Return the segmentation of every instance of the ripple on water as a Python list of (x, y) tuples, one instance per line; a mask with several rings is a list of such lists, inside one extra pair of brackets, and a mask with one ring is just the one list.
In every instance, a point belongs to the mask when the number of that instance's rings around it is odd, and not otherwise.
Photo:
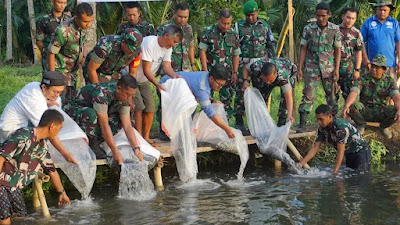
[(324, 178), (328, 177), (332, 175), (332, 172), (330, 171), (326, 171), (326, 169), (320, 169), (316, 167), (313, 167), (309, 169), (304, 169), (300, 172), (297, 174), (292, 174), (290, 175), (294, 177), (305, 178)]
[(226, 181), (220, 180), (221, 183), (227, 186), (234, 188), (247, 188), (257, 186), (263, 184), (267, 183), (266, 182), (262, 180), (253, 180), (241, 179), (237, 179), (235, 180), (230, 180)]
[(176, 187), (179, 189), (187, 190), (190, 191), (208, 191), (218, 189), (221, 185), (212, 181), (210, 180), (212, 179), (194, 179), (182, 184)]

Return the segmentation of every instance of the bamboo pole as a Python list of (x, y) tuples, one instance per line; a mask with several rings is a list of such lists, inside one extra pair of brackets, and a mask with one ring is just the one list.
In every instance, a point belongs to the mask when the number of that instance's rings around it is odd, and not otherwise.
[(160, 167), (157, 165), (156, 165), (153, 170), (154, 172), (155, 185), (157, 189), (157, 190), (162, 191), (164, 190), (164, 187), (162, 179), (161, 167)]
[(42, 182), (37, 175), (34, 180), (34, 184), (36, 191), (37, 191), (40, 203), (43, 215), (46, 218), (50, 218), (50, 215), (46, 200), (42, 187)]
[[(287, 145), (288, 147), (297, 159), (298, 160), (300, 161), (302, 158), (301, 154), (299, 152), (292, 142), (288, 139), (287, 140)], [(303, 168), (309, 169), (310, 167), (307, 163), (303, 165)]]
[(39, 209), (41, 205), (40, 206), (39, 196), (37, 191), (35, 185), (33, 185), (33, 193), (32, 198), (33, 202), (33, 206), (35, 210)]

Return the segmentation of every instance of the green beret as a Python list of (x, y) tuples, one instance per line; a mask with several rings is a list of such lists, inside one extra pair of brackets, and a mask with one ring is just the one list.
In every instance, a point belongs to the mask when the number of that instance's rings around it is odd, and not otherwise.
[(64, 78), (63, 74), (57, 71), (46, 71), (48, 72), (43, 72), (42, 82), (40, 83), (50, 86), (63, 86), (65, 85)]
[(258, 6), (257, 2), (250, 0), (252, 1), (248, 1), (244, 4), (243, 11), (245, 15), (258, 11)]

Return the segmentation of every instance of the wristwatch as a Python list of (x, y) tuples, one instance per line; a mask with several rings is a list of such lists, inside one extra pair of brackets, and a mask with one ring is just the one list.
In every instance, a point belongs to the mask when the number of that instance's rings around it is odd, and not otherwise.
[(238, 72), (237, 71), (233, 71), (232, 74), (237, 74)]
[(136, 149), (140, 150), (140, 146), (136, 146), (132, 148), (134, 152)]
[(361, 69), (357, 68), (354, 70), (360, 72), (360, 70)]
[(64, 189), (60, 192), (56, 192), (60, 195), (63, 195), (61, 194), (65, 193), (65, 189)]

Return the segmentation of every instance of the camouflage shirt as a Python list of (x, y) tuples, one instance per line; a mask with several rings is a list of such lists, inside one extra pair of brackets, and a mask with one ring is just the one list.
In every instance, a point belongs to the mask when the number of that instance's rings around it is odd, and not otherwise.
[(276, 43), (269, 25), (262, 19), (258, 19), (256, 23), (252, 24), (248, 23), (245, 19), (240, 21), (235, 24), (235, 29), (239, 34), (240, 45), (241, 53), (241, 57), (248, 58), (259, 58), (267, 56), (268, 58), (272, 58), (276, 56), (275, 49)]
[(11, 188), (11, 190), (21, 189), (30, 184), (37, 174), (38, 171), (41, 166), (49, 172), (54, 172), (55, 170), (53, 162), (50, 157), (45, 140), (37, 141), (35, 137), (35, 129), (31, 127), (27, 128), (21, 128), (15, 131), (7, 140), (3, 145), (1, 149), (0, 155), (4, 157), (6, 160), (3, 165), (3, 168), (0, 174), (0, 184)]
[(81, 54), (83, 54), (83, 46), (86, 40), (86, 30), (77, 29), (74, 21), (75, 17), (73, 17), (61, 25), (56, 29), (54, 37), (50, 44), (48, 48), (49, 52), (55, 54), (55, 70), (61, 72), (64, 76), (66, 82), (66, 86), (74, 86), (76, 81), (76, 72), (78, 68), (78, 61)]
[(379, 107), (387, 105), (387, 101), (389, 97), (392, 97), (400, 94), (397, 86), (394, 80), (389, 75), (383, 74), (380, 79), (374, 79), (369, 73), (367, 76), (363, 76), (362, 78), (355, 81), (351, 91), (355, 91), (359, 94), (360, 98), (360, 102), (366, 107), (372, 108), (375, 107)]
[[(250, 73), (252, 80), (253, 86), (260, 89), (265, 86), (270, 86), (274, 87), (278, 86), (281, 87), (282, 93), (284, 93), (289, 90), (293, 90), (293, 86), (296, 80), (298, 70), (296, 65), (292, 63), (289, 59), (283, 58), (265, 58), (265, 59), (257, 61), (246, 66), (247, 69)], [(276, 80), (270, 85), (266, 84), (261, 78), (261, 69), (263, 65), (268, 62), (275, 65), (278, 73)]]
[(307, 76), (316, 77), (322, 74), (322, 78), (327, 78), (331, 77), (335, 68), (334, 51), (335, 47), (341, 48), (341, 35), (340, 30), (338, 26), (330, 22), (328, 22), (327, 26), (322, 29), (318, 26), (317, 22), (312, 22), (304, 27), (304, 28), (300, 45), (307, 45), (305, 65), (308, 71), (319, 71), (311, 74), (307, 73), (304, 75)]
[(324, 142), (329, 144), (335, 148), (337, 147), (337, 144), (345, 144), (345, 153), (355, 153), (361, 151), (368, 150), (369, 148), (367, 143), (360, 134), (355, 127), (348, 122), (342, 119), (336, 118), (334, 116), (333, 120), (332, 125), (328, 126), (324, 128), (319, 127), (317, 137), (315, 142)]
[(149, 36), (151, 35), (155, 35), (155, 33), (154, 26), (151, 24), (145, 21), (143, 21), (140, 18), (138, 24), (134, 25), (132, 25), (128, 22), (121, 24), (120, 25), (117, 34), (119, 35), (124, 34), (127, 29), (131, 28), (135, 28), (138, 30), (139, 30), (143, 37)]
[(66, 110), (72, 106), (81, 108), (86, 107), (94, 108), (97, 112), (106, 113), (109, 115), (118, 112), (122, 114), (129, 114), (130, 110), (129, 103), (127, 102), (120, 102), (115, 98), (117, 83), (113, 82), (108, 83), (92, 84), (85, 85), (87, 86), (81, 88), (76, 98), (69, 99), (69, 103), (65, 106)]
[[(140, 54), (141, 50), (140, 45), (137, 46), (136, 50), (133, 55), (129, 56), (125, 55), (121, 48), (121, 41), (123, 40), (123, 36), (119, 35), (108, 35), (101, 37), (93, 49), (88, 55), (83, 68), (83, 72), (86, 83), (90, 83), (88, 71), (88, 66), (91, 59), (96, 63), (102, 65), (96, 70), (99, 78), (107, 77), (111, 81), (111, 75), (114, 80), (119, 80), (121, 76), (121, 70), (125, 68), (128, 65)], [(138, 36), (140, 34), (137, 32)]]
[(354, 56), (354, 52), (363, 50), (363, 38), (360, 31), (357, 28), (353, 27), (349, 28), (345, 28), (340, 24), (339, 26), (341, 34), (342, 41), (341, 52), (341, 64), (343, 64), (343, 62), (350, 62), (354, 61), (355, 57)]
[(38, 41), (42, 41), (43, 45), (42, 52), (41, 51), (43, 70), (48, 71), (47, 53), (47, 49), (52, 39), (53, 39), (56, 28), (65, 21), (71, 18), (70, 14), (63, 13), (61, 17), (55, 17), (53, 13), (52, 12), (49, 14), (41, 17), (37, 20), (36, 27), (36, 40)]
[(207, 66), (209, 71), (213, 65), (220, 64), (232, 71), (232, 62), (233, 56), (237, 56), (241, 53), (240, 49), (240, 45), (237, 32), (230, 28), (226, 33), (222, 33), (219, 28), (217, 23), (213, 25), (208, 27), (203, 31), (200, 40), (199, 49), (206, 51), (207, 59)]
[[(176, 71), (184, 71), (188, 72), (192, 70), (191, 67), (191, 63), (189, 57), (189, 47), (195, 46), (194, 45), (194, 38), (193, 31), (191, 25), (187, 24), (186, 25), (182, 27), (183, 37), (180, 43), (176, 44), (172, 49), (171, 61), (171, 65), (175, 72)], [(174, 19), (170, 21), (165, 23), (159, 26), (156, 31), (158, 36), (162, 35), (164, 29), (168, 26), (172, 24), (175, 24)]]

